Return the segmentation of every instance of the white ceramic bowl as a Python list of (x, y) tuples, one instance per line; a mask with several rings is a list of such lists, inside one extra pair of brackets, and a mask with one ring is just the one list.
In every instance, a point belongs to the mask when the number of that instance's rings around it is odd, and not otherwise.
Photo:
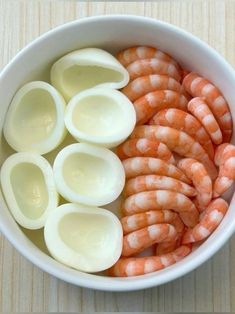
[[(184, 67), (196, 71), (205, 76), (220, 87), (230, 105), (235, 125), (235, 95), (234, 91), (235, 81), (235, 73), (230, 65), (216, 52), (205, 43), (181, 29), (166, 23), (147, 18), (134, 16), (116, 16), (112, 15), (87, 18), (61, 26), (45, 34), (26, 47), (15, 57), (3, 71), (0, 77), (0, 97), (1, 101), (0, 128), (2, 128), (7, 108), (14, 94), (21, 85), (32, 80), (49, 80), (49, 67), (60, 57), (73, 50), (89, 46), (102, 48), (114, 53), (124, 48), (137, 44), (155, 46), (167, 52), (176, 58)], [(214, 254), (229, 238), (235, 230), (235, 197), (233, 196), (229, 210), (221, 224), (207, 241), (191, 254), (176, 264), (163, 270), (150, 274), (133, 278), (111, 278), (100, 275), (88, 274), (71, 269), (59, 263), (38, 249), (21, 231), (12, 217), (1, 195), (0, 220), (0, 227), (3, 233), (10, 241), (23, 255), (40, 268), (61, 279), (80, 286), (103, 290), (115, 291), (136, 290), (159, 285), (170, 281), (184, 275), (199, 266)], [(2, 140), (0, 149), (1, 155), (0, 161), (4, 159), (5, 150)], [(233, 134), (233, 144), (235, 139)]]

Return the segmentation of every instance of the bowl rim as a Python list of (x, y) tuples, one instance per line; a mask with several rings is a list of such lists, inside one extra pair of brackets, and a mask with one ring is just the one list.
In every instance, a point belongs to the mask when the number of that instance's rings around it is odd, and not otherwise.
[[(218, 251), (231, 236), (235, 229), (235, 220), (232, 220), (230, 224), (226, 228), (226, 234), (218, 238), (217, 240), (209, 250), (204, 250), (199, 257), (189, 262), (177, 271), (172, 271), (171, 267), (167, 268), (170, 269), (163, 275), (159, 273), (160, 281), (156, 280), (157, 276), (144, 276), (125, 278), (115, 278), (95, 276), (103, 279), (101, 280), (92, 280), (94, 275), (90, 274), (86, 274), (85, 278), (73, 275), (75, 270), (67, 269), (67, 273), (61, 269), (66, 266), (59, 265), (55, 268), (55, 263), (58, 263), (41, 251), (32, 243), (32, 249), (28, 250), (26, 246), (15, 236), (11, 233), (0, 219), (0, 230), (15, 248), (27, 259), (44, 271), (62, 280), (76, 285), (82, 287), (105, 291), (132, 291), (149, 288), (163, 284), (183, 276), (198, 267)], [(38, 44), (53, 35), (76, 25), (82, 25), (88, 23), (103, 21), (112, 22), (115, 20), (126, 20), (134, 22), (143, 22), (164, 28), (174, 32), (180, 36), (189, 40), (203, 49), (209, 51), (226, 69), (233, 78), (235, 83), (235, 73), (232, 67), (216, 50), (194, 35), (183, 29), (167, 22), (144, 16), (120, 14), (111, 14), (109, 15), (101, 15), (81, 18), (58, 26), (50, 30), (36, 38), (19, 51), (3, 69), (0, 74), (0, 82), (15, 63), (29, 50), (36, 44)], [(46, 255), (42, 260), (37, 256), (42, 254)], [(27, 237), (26, 239), (31, 242)], [(233, 199), (235, 198), (234, 194)]]

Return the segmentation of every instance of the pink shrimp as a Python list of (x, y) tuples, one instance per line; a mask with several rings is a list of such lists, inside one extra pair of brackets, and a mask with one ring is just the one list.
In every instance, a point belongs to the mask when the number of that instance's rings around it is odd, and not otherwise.
[(173, 156), (173, 155), (169, 149), (165, 144), (160, 142), (157, 140), (150, 140), (145, 138), (139, 139), (130, 139), (125, 142), (119, 146), (117, 148), (116, 152), (118, 156), (121, 160), (126, 159), (130, 157), (154, 157), (159, 158), (167, 162), (175, 164), (175, 160)]
[(143, 175), (153, 174), (166, 176), (171, 177), (177, 179), (186, 183), (190, 183), (191, 182), (183, 173), (183, 172), (173, 165), (166, 162), (162, 160), (157, 158), (147, 157), (132, 157), (134, 158), (129, 158), (123, 161), (122, 163), (125, 171), (126, 177), (127, 179)]
[(151, 92), (138, 99), (134, 102), (134, 107), (136, 112), (137, 120), (137, 124), (140, 125), (145, 123), (157, 112), (163, 109), (168, 108), (178, 108), (185, 111), (187, 110), (187, 105), (188, 101), (186, 97), (175, 91), (167, 90), (156, 90), (158, 91)]
[(172, 225), (168, 224), (156, 224), (134, 231), (123, 237), (123, 241), (122, 256), (126, 256), (127, 257), (140, 252), (154, 244), (160, 242), (174, 240), (177, 235), (177, 233), (175, 229)]
[(167, 223), (171, 223), (175, 218), (176, 220), (177, 213), (174, 212), (169, 210), (160, 210), (156, 211), (146, 211), (148, 212), (134, 214), (130, 216), (126, 216), (121, 219), (121, 222), (123, 230), (124, 235), (129, 233), (143, 228), (154, 224)]
[(166, 144), (170, 150), (174, 151), (181, 156), (186, 157), (193, 158), (201, 162), (202, 162), (212, 179), (215, 179), (217, 176), (217, 170), (214, 164), (200, 144), (197, 142), (190, 136), (186, 133), (169, 127), (157, 126), (158, 125), (151, 126), (146, 125), (142, 126), (137, 126), (134, 130), (131, 136), (133, 138), (143, 138), (156, 139)]
[(218, 226), (226, 213), (228, 209), (228, 205), (226, 201), (220, 198), (213, 200), (208, 206), (205, 211), (205, 213), (200, 221), (194, 228), (190, 229), (187, 230), (183, 237), (182, 244), (191, 243), (203, 240), (209, 236)]
[(165, 61), (174, 65), (178, 68), (180, 68), (176, 61), (170, 56), (167, 54), (161, 51), (156, 48), (147, 46), (134, 46), (136, 47), (131, 47), (122, 51), (117, 54), (117, 58), (121, 64), (125, 67), (129, 65), (131, 63), (137, 60), (153, 58), (159, 59)]
[(219, 167), (221, 163), (221, 158), (225, 148), (230, 144), (228, 143), (224, 143), (216, 147), (214, 158), (214, 161), (215, 165)]
[(204, 128), (198, 120), (192, 115), (188, 113), (178, 109), (173, 108), (171, 109), (167, 109), (159, 111), (149, 122), (150, 125), (159, 125), (164, 126), (171, 127), (184, 132), (188, 134), (198, 142), (199, 142), (204, 149), (212, 160), (214, 156), (214, 148), (210, 138), (208, 134)]
[(181, 242), (185, 227), (184, 223), (183, 223), (178, 214), (176, 214), (176, 217), (169, 223), (172, 224), (174, 226), (177, 232), (177, 238), (171, 241), (165, 241), (160, 243), (156, 245), (156, 255), (160, 255), (172, 252), (173, 251), (178, 247), (180, 246)]
[(127, 70), (130, 76), (131, 80), (135, 79), (138, 77), (154, 74), (168, 75), (168, 76), (173, 78), (178, 81), (182, 80), (181, 79), (181, 74), (179, 70), (175, 65), (170, 62), (164, 61), (160, 59), (154, 58), (150, 58), (152, 59), (143, 59), (137, 60), (127, 66)]
[[(219, 161), (219, 174), (214, 184), (213, 195), (213, 197), (217, 197), (223, 194), (226, 190), (230, 188), (230, 187), (233, 183), (235, 179), (235, 146), (231, 144), (227, 144), (226, 147), (224, 144), (223, 147), (222, 152), (220, 157), (218, 159), (218, 155), (217, 153), (217, 158)], [(219, 147), (218, 150), (220, 150)]]
[(187, 196), (192, 197), (196, 195), (196, 191), (194, 188), (187, 184), (183, 182), (173, 178), (165, 176), (151, 175), (146, 175), (144, 176), (139, 176), (131, 179), (126, 182), (125, 188), (124, 190), (125, 196), (129, 196), (140, 192), (160, 189), (169, 190), (181, 193), (186, 195)]
[(197, 191), (197, 195), (196, 197), (198, 204), (199, 209), (203, 211), (205, 208), (210, 202), (212, 198), (212, 182), (203, 164), (194, 159), (190, 158), (186, 158), (180, 160), (177, 165), (179, 169), (181, 169), (192, 181)]
[(129, 196), (124, 202), (122, 208), (124, 215), (131, 215), (136, 213), (145, 212), (151, 210), (160, 210), (171, 209), (180, 213), (180, 216), (185, 224), (188, 226), (194, 226), (198, 222), (199, 214), (197, 209), (192, 201), (185, 195), (180, 193), (167, 190), (157, 190), (155, 191), (148, 191), (142, 192)]
[(219, 89), (205, 78), (199, 76), (197, 73), (191, 72), (185, 77), (183, 81), (183, 85), (186, 91), (194, 97), (205, 97), (207, 103), (215, 117), (219, 125), (222, 132), (224, 141), (229, 141), (231, 137), (232, 133), (232, 119), (228, 104)]
[(126, 86), (122, 89), (122, 92), (132, 101), (134, 101), (148, 93), (158, 90), (172, 90), (177, 92), (181, 92), (182, 88), (181, 84), (179, 82), (172, 78), (166, 75), (152, 74), (154, 75), (150, 75), (139, 77), (132, 81)]
[(143, 275), (149, 273), (154, 272), (158, 270), (163, 269), (179, 261), (188, 255), (192, 251), (190, 246), (183, 245), (175, 250), (175, 251), (170, 253), (159, 256), (138, 257), (134, 258), (120, 258), (114, 266), (108, 270), (111, 276), (124, 277)]
[(215, 118), (204, 99), (204, 98), (200, 97), (196, 97), (196, 98), (191, 99), (189, 103), (188, 104), (188, 109), (202, 124), (210, 136), (212, 141), (217, 145), (221, 143), (222, 141), (222, 133), (218, 124)]

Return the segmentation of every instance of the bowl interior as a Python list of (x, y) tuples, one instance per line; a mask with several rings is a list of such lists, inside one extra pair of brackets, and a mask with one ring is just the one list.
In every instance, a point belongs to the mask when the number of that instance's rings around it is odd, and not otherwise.
[[(163, 22), (136, 16), (102, 16), (84, 19), (67, 24), (52, 31), (42, 36), (20, 52), (3, 71), (0, 77), (0, 129), (2, 129), (7, 108), (13, 96), (19, 87), (32, 80), (44, 80), (49, 82), (50, 66), (61, 56), (76, 49), (87, 47), (96, 47), (105, 49), (114, 54), (121, 49), (136, 45), (147, 45), (157, 47), (173, 56), (184, 68), (198, 72), (209, 79), (221, 89), (230, 106), (234, 122), (235, 124), (235, 95), (234, 91), (235, 81), (235, 74), (226, 61), (207, 45), (185, 31)], [(217, 251), (231, 235), (235, 228), (235, 196), (231, 202), (230, 209), (221, 224), (208, 240), (203, 243), (198, 249), (178, 263), (166, 269), (150, 274), (133, 278), (114, 278), (106, 277), (101, 274), (88, 274), (73, 270), (57, 262), (50, 257), (44, 243), (42, 231), (22, 231), (12, 218), (8, 210), (2, 194), (0, 194), (0, 217), (0, 228), (5, 235), (18, 250), (35, 264), (44, 270), (66, 281), (82, 286), (96, 289), (121, 291), (145, 288), (162, 284), (181, 276), (200, 265)], [(0, 164), (4, 161), (7, 156), (13, 152), (1, 134), (0, 143)], [(59, 148), (47, 155), (48, 159), (53, 162), (56, 154), (63, 145), (76, 142), (68, 135), (64, 142)], [(119, 199), (115, 202), (105, 207), (117, 212)], [(231, 199), (233, 191), (228, 192), (228, 199)], [(235, 134), (231, 142), (235, 143)]]

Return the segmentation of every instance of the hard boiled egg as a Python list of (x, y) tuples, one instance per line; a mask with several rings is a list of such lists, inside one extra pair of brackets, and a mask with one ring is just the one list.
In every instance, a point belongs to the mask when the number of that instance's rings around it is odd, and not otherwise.
[(107, 210), (100, 208), (70, 203), (59, 206), (57, 209), (51, 212), (46, 222), (44, 230), (45, 241), (48, 249), (54, 258), (66, 265), (85, 272), (95, 272), (102, 271), (112, 266), (120, 258), (122, 247), (122, 230), (121, 223), (115, 215)]
[(7, 113), (4, 125), (4, 135), (9, 145), (15, 150), (19, 152), (25, 152), (23, 151), (34, 152), (40, 154), (45, 154), (51, 151), (59, 145), (63, 140), (66, 134), (66, 129), (64, 123), (65, 102), (63, 98), (55, 88), (46, 82), (39, 81), (35, 81), (26, 84), (17, 91), (11, 103)]
[(136, 121), (136, 114), (133, 106), (129, 99), (122, 93), (114, 89), (95, 87), (96, 88), (89, 89), (78, 94), (71, 99), (66, 109), (65, 120), (65, 124), (68, 130), (72, 135), (73, 137), (82, 142), (88, 142), (108, 147), (113, 147), (118, 145), (128, 137), (134, 129)]
[(65, 199), (71, 202), (76, 202), (89, 205), (98, 206), (110, 203), (116, 199), (119, 196), (123, 189), (125, 181), (125, 176), (122, 164), (118, 157), (111, 151), (106, 148), (102, 148), (94, 145), (82, 143), (69, 145), (60, 151), (55, 159), (53, 168), (56, 185), (59, 192)]
[(129, 82), (129, 75), (126, 69), (120, 64), (118, 60), (109, 53), (101, 49), (95, 48), (85, 48), (70, 53), (64, 56), (54, 63), (51, 69), (51, 79), (52, 85), (56, 87), (62, 94), (67, 101), (71, 99), (76, 94), (86, 89), (97, 86), (108, 87), (116, 89), (124, 87)]
[(2, 165), (0, 177), (2, 190), (10, 211), (17, 222), (22, 226), (29, 229), (39, 229), (43, 227), (50, 211), (54, 210), (58, 205), (59, 198), (55, 186), (52, 168), (46, 159), (39, 155), (32, 153), (17, 153), (10, 156)]

